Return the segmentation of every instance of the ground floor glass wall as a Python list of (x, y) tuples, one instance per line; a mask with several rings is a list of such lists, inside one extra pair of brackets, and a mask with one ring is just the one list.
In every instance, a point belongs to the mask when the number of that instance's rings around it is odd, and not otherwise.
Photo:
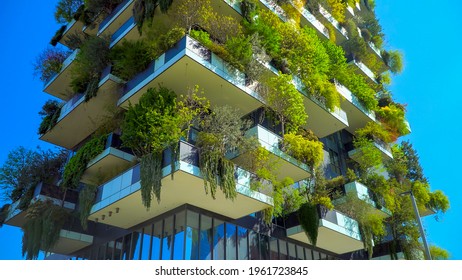
[(124, 236), (89, 249), (78, 255), (77, 259), (91, 259), (144, 260), (256, 260), (274, 259), (293, 260), (299, 259), (304, 260), (334, 259), (335, 257), (282, 238), (276, 238), (232, 223), (226, 222), (209, 214), (203, 214), (196, 211), (184, 209), (141, 227)]

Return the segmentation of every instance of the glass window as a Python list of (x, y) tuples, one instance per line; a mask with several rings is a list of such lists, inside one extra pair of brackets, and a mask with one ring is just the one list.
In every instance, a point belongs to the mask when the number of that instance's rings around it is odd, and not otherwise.
[(150, 258), (150, 250), (152, 231), (152, 225), (146, 226), (148, 227), (143, 228), (141, 242), (142, 242), (141, 249), (141, 254), (140, 259), (143, 260), (149, 260)]
[(211, 244), (213, 236), (212, 231), (212, 218), (208, 216), (204, 215), (200, 215), (200, 232), (199, 249), (200, 259), (203, 260), (210, 260), (212, 256), (212, 244)]
[(288, 247), (289, 259), (291, 260), (295, 260), (296, 258), (296, 251), (295, 244), (288, 242), (287, 245), (288, 243)]
[(313, 260), (313, 253), (311, 249), (305, 248), (305, 256), (307, 260)]
[(288, 259), (287, 246), (287, 242), (283, 240), (279, 240), (279, 245), (280, 259), (282, 260), (286, 260)]
[(277, 260), (279, 259), (278, 244), (278, 239), (273, 237), (271, 237), (270, 240), (270, 259), (273, 260)]
[(199, 235), (199, 214), (193, 211), (187, 210), (187, 214), (186, 221), (187, 225), (186, 230), (186, 234), (185, 255), (185, 259), (190, 260), (195, 260), (199, 259), (198, 251), (199, 249), (198, 245)]
[(248, 231), (247, 229), (242, 227), (238, 227), (237, 237), (238, 239), (238, 259), (241, 260), (247, 260), (248, 258)]
[(320, 253), (316, 251), (313, 251), (313, 259), (315, 260), (319, 260), (320, 258)]
[(226, 223), (226, 259), (229, 260), (236, 260), (236, 248), (237, 250), (236, 241), (236, 225), (232, 224)]
[(218, 220), (220, 219), (214, 219), (213, 240), (213, 259), (218, 260), (224, 260), (225, 258), (225, 252), (224, 247), (225, 239), (225, 235), (224, 231), (225, 227), (224, 221)]
[(320, 259), (323, 260), (327, 260), (327, 255), (323, 253), (320, 253)]
[(116, 239), (115, 244), (113, 258), (114, 260), (118, 260), (122, 259), (123, 241), (123, 237), (121, 238)]
[(173, 249), (174, 249), (173, 255), (173, 259), (176, 260), (183, 260), (184, 252), (185, 230), (184, 232), (185, 224), (185, 211), (182, 211), (176, 214), (175, 215), (175, 236)]
[(160, 260), (161, 241), (162, 237), (162, 225), (163, 221), (161, 220), (159, 221), (158, 221), (154, 224), (152, 241), (151, 252), (151, 260)]
[(249, 233), (249, 245), (250, 259), (253, 260), (258, 260), (260, 259), (259, 254), (259, 234), (252, 230), (250, 230)]
[(298, 245), (296, 245), (297, 257), (297, 259), (302, 260), (306, 259), (305, 258), (303, 247), (302, 247)]
[(338, 175), (341, 175), (340, 162), (340, 161), (338, 153), (331, 149), (329, 149), (329, 157), (332, 170), (334, 172)]
[(261, 234), (260, 235), (260, 258), (263, 260), (269, 260), (270, 258), (270, 245), (269, 236)]
[(162, 239), (162, 246), (161, 259), (164, 260), (170, 260), (172, 255), (173, 239), (174, 236), (173, 233), (174, 226), (173, 221), (173, 215), (164, 219), (164, 225)]

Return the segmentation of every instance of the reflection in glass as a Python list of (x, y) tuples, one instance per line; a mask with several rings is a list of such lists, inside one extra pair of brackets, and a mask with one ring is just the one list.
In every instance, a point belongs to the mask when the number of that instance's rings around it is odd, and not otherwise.
[(182, 211), (176, 214), (175, 215), (175, 234), (173, 250), (173, 259), (176, 260), (182, 260), (183, 258), (184, 244), (185, 234), (184, 230), (185, 226), (185, 211)]
[(200, 230), (199, 251), (201, 260), (209, 260), (211, 259), (212, 249), (212, 218), (208, 216), (202, 215), (201, 214)]
[(269, 236), (261, 234), (260, 235), (260, 258), (263, 260), (269, 260), (270, 258), (270, 245)]
[(238, 229), (237, 235), (238, 239), (238, 259), (241, 260), (247, 260), (248, 258), (248, 230), (245, 228), (239, 226)]
[(287, 248), (287, 242), (283, 240), (279, 240), (279, 244), (280, 258), (282, 260), (286, 260), (288, 259)]
[(250, 230), (249, 233), (249, 243), (250, 259), (253, 260), (259, 260), (259, 234), (252, 230)]
[(297, 255), (297, 259), (304, 260), (305, 258), (304, 254), (304, 250), (303, 250), (304, 248), (298, 245), (296, 247)]
[(229, 260), (236, 260), (236, 226), (233, 224), (226, 223), (226, 259)]
[(279, 259), (278, 248), (278, 239), (273, 237), (270, 237), (270, 259), (273, 260), (277, 260)]
[(151, 260), (159, 260), (160, 258), (161, 243), (162, 233), (162, 220), (159, 221), (154, 224), (154, 225), (151, 250)]
[(295, 244), (288, 242), (287, 245), (288, 243), (288, 247), (289, 259), (291, 260), (295, 260), (296, 258), (296, 251)]
[(310, 249), (306, 248), (304, 250), (305, 252), (305, 256), (307, 260), (313, 260), (312, 250)]
[(199, 252), (198, 242), (199, 238), (199, 214), (193, 211), (187, 210), (186, 225), (187, 223), (186, 232), (185, 257), (186, 260), (198, 260), (199, 256), (198, 252)]
[(170, 260), (171, 258), (173, 242), (173, 215), (171, 215), (164, 220), (164, 225), (162, 239), (162, 246), (161, 259), (164, 260)]
[(152, 232), (152, 225), (146, 226), (148, 227), (143, 228), (143, 232), (141, 240), (142, 240), (141, 252), (141, 256), (140, 259), (143, 260), (149, 260), (150, 249)]
[(223, 260), (225, 259), (224, 238), (225, 233), (224, 232), (225, 226), (224, 222), (218, 219), (214, 219), (213, 238), (213, 259), (218, 260)]

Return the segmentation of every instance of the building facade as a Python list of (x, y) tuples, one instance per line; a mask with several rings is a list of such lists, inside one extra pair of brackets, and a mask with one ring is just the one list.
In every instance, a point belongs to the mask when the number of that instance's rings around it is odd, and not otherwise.
[[(212, 107), (226, 105), (239, 109), (240, 116), (251, 123), (245, 135), (255, 137), (271, 158), (279, 162), (279, 173), (293, 179), (292, 189), (310, 190), (313, 186), (307, 178), (313, 178), (314, 167), (290, 154), (279, 146), (285, 135), (280, 123), (265, 114), (269, 104), (256, 85), (261, 82), (255, 80), (221, 51), (198, 37), (196, 32), (209, 32), (214, 36), (213, 26), (199, 26), (204, 21), (191, 15), (189, 30), (152, 59), (133, 76), (121, 77), (128, 66), (116, 68), (120, 57), (107, 59), (105, 69), (95, 70), (97, 79), (87, 79), (83, 91), (76, 91), (76, 70), (82, 54), (90, 48), (82, 42), (94, 37), (108, 39), (108, 52), (123, 47), (126, 41), (156, 40), (161, 34), (155, 28), (168, 30), (178, 20), (173, 10), (182, 7), (194, 8), (204, 2), (223, 21), (233, 19), (248, 33), (252, 22), (264, 17), (264, 13), (272, 13), (283, 23), (291, 22), (297, 29), (317, 37), (320, 42), (332, 42), (344, 49), (345, 66), (373, 95), (376, 109), (369, 109), (363, 90), (351, 81), (351, 88), (341, 83), (348, 78), (325, 77), (340, 102), (330, 107), (325, 96), (314, 95), (307, 83), (312, 78), (298, 75), (292, 68), (285, 72), (284, 58), (259, 61), (260, 67), (270, 79), (290, 72), (293, 86), (298, 92), (309, 118), (301, 127), (311, 131), (322, 144), (322, 167), (326, 180), (348, 176), (349, 170), (360, 174), (362, 149), (355, 143), (359, 130), (372, 123), (391, 128), (381, 109), (394, 103), (390, 99), (384, 107), (383, 73), (392, 70), (390, 54), (374, 45), (374, 32), (361, 27), (361, 20), (374, 16), (372, 1), (337, 1), (345, 7), (340, 14), (331, 4), (336, 1), (217, 0), (207, 1), (174, 0), (171, 6), (162, 3), (167, 1), (126, 0), (109, 2), (96, 13), (88, 6), (72, 11), (79, 15), (56, 33), (54, 43), (70, 50), (60, 69), (45, 82), (44, 92), (62, 101), (53, 124), (42, 132), (40, 139), (69, 150), (68, 164), (111, 118), (137, 104), (143, 95), (160, 84), (180, 94), (197, 84), (203, 90)], [(85, 228), (76, 216), (67, 219), (59, 233), (59, 238), (48, 251), (47, 259), (122, 259), (163, 260), (170, 259), (193, 260), (250, 260), (282, 259), (303, 260), (358, 259), (367, 258), (367, 237), (361, 224), (341, 209), (349, 193), (367, 204), (370, 212), (385, 220), (392, 215), (373, 191), (360, 180), (347, 180), (335, 188), (335, 194), (329, 194), (335, 208), (317, 205), (317, 241), (314, 246), (296, 211), (273, 217), (268, 224), (263, 211), (274, 206), (273, 192), (263, 188), (252, 188), (253, 173), (240, 165), (239, 153), (228, 157), (235, 165), (236, 196), (230, 200), (219, 189), (214, 198), (204, 190), (200, 151), (194, 129), (177, 143), (177, 159), (168, 148), (162, 155), (162, 197), (147, 208), (142, 202), (141, 166), (135, 152), (123, 144), (121, 127), (113, 127), (103, 140), (101, 151), (86, 163), (77, 188), (68, 188), (63, 196), (63, 178), (57, 178), (53, 184), (39, 184), (34, 190), (32, 202), (50, 200), (72, 214), (84, 208), (80, 193), (89, 186), (95, 187)], [(28, 222), (27, 210), (18, 210), (20, 199), (6, 208), (5, 224), (22, 227)], [(384, 140), (375, 136), (366, 138), (383, 162), (394, 159), (390, 144), (397, 139)], [(390, 254), (391, 232), (386, 232), (382, 243), (374, 246), (372, 258), (396, 258), (401, 250), (398, 245)], [(409, 124), (403, 123), (408, 132), (393, 130), (397, 137), (410, 132)], [(94, 95), (89, 97), (89, 86), (92, 82)], [(218, 38), (211, 38), (219, 45), (225, 43)], [(354, 41), (362, 43), (353, 50)], [(350, 22), (356, 22), (358, 26), (352, 29)], [(149, 15), (150, 4), (155, 8)], [(255, 51), (250, 58), (257, 60)]]

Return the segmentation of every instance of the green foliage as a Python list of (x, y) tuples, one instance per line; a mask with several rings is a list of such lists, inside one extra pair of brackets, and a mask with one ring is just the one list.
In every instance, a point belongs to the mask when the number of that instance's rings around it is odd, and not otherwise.
[(362, 137), (358, 137), (353, 141), (354, 146), (357, 151), (358, 152), (354, 155), (359, 163), (360, 168), (363, 172), (373, 168), (379, 168), (382, 164), (382, 158), (381, 151), (375, 147), (373, 141), (367, 139)]
[(403, 65), (403, 60), (402, 55), (399, 51), (395, 50), (387, 51), (383, 50), (385, 51), (382, 51), (382, 57), (385, 63), (390, 69), (390, 71), (396, 74), (398, 74), (402, 72), (404, 66)]
[(299, 135), (292, 133), (284, 134), (283, 143), (282, 141), (283, 150), (288, 154), (292, 156), (303, 163), (307, 164), (309, 167), (313, 168), (321, 164), (323, 159), (323, 145), (321, 141), (315, 140), (311, 140)]
[(43, 201), (37, 201), (28, 208), (25, 217), (26, 221), (22, 228), (23, 232), (23, 240), (22, 253), (28, 260), (37, 259), (40, 250), (47, 252), (51, 250), (58, 240), (60, 235), (60, 231), (65, 223), (69, 218), (69, 213), (65, 210), (49, 201), (41, 202)]
[(325, 7), (330, 11), (332, 15), (337, 21), (341, 23), (345, 21), (346, 4), (344, 0), (326, 0), (327, 4), (329, 4)]
[(122, 132), (121, 139), (125, 146), (132, 149), (136, 156), (140, 157), (152, 153), (159, 153), (177, 142), (183, 134), (181, 128), (182, 120), (179, 115), (176, 104), (176, 93), (162, 86), (158, 88), (150, 88), (140, 99), (138, 104), (134, 105), (130, 104), (122, 124)]
[[(155, 152), (148, 154), (141, 156), (140, 174), (141, 194), (143, 204), (148, 210), (151, 206), (151, 203), (153, 195), (155, 196), (158, 202), (160, 202), (161, 187), (162, 173), (162, 152)], [(171, 172), (174, 173), (173, 169)], [(174, 160), (172, 157), (172, 161)]]
[(317, 206), (308, 202), (301, 205), (300, 209), (298, 211), (298, 215), (299, 221), (301, 226), (305, 232), (310, 242), (314, 246), (316, 246), (318, 234), (319, 222), (319, 218), (317, 208)]
[(71, 86), (74, 92), (79, 93), (85, 93), (85, 100), (87, 101), (96, 95), (98, 89), (98, 85), (102, 71), (109, 65), (110, 61), (109, 56), (110, 52), (109, 47), (109, 38), (103, 38), (95, 36), (89, 36), (83, 43), (75, 59), (71, 74), (72, 79)]
[(210, 0), (203, 0), (199, 1), (193, 0), (184, 0), (172, 11), (171, 15), (175, 21), (178, 25), (180, 27), (187, 31), (187, 35), (190, 33), (194, 26), (200, 26), (203, 28), (207, 28), (211, 18), (213, 15), (213, 9)]
[(211, 39), (210, 40), (210, 35), (208, 32), (201, 30), (191, 30), (189, 34), (189, 35), (197, 40), (201, 43), (206, 47), (209, 48), (213, 43)]
[(429, 196), (428, 207), (431, 209), (435, 211), (441, 211), (444, 213), (449, 209), (450, 205), (449, 201), (447, 197), (442, 191), (438, 190), (435, 191), (429, 194)]
[(241, 9), (243, 17), (247, 22), (251, 22), (254, 14), (257, 8), (257, 5), (256, 0), (242, 0), (240, 4)]
[[(248, 65), (253, 59), (252, 55), (253, 53), (251, 41), (251, 37), (238, 36), (240, 37), (232, 37), (225, 42), (225, 48), (231, 57), (241, 65), (241, 67), (236, 67), (240, 70), (243, 70), (243, 66)], [(235, 63), (232, 64), (235, 65)]]
[(197, 88), (181, 101), (176, 102), (176, 94), (172, 91), (164, 87), (150, 88), (140, 99), (138, 104), (134, 105), (130, 104), (121, 127), (123, 132), (121, 138), (124, 146), (132, 149), (137, 157), (141, 158), (141, 184), (143, 204), (148, 208), (150, 207), (152, 195), (155, 195), (158, 201), (160, 200), (161, 176), (161, 168), (162, 152), (169, 147), (174, 149), (181, 137), (187, 137), (187, 132), (199, 115), (208, 110), (208, 103), (202, 98), (196, 97)]
[(382, 141), (388, 144), (391, 140), (389, 132), (384, 129), (381, 125), (375, 122), (368, 122), (365, 127), (356, 130), (356, 134), (358, 138), (365, 138), (369, 140), (374, 140), (376, 139)]
[(185, 36), (185, 30), (182, 28), (176, 27), (178, 28), (173, 28), (171, 29), (167, 32), (166, 33), (159, 36), (159, 44), (160, 52), (164, 52), (168, 50), (174, 46), (181, 38)]
[(145, 40), (130, 41), (124, 40), (120, 46), (117, 46), (112, 49), (110, 55), (110, 59), (113, 64), (112, 66), (113, 74), (124, 80), (128, 81), (137, 74), (147, 68), (149, 64), (153, 59), (152, 49), (149, 45)]
[(450, 253), (446, 250), (442, 248), (435, 245), (430, 245), (430, 254), (432, 258), (432, 260), (448, 260), (450, 257)]
[(57, 103), (59, 102), (55, 100), (48, 100), (43, 106), (41, 111), (39, 113), (40, 116), (42, 116), (42, 121), (40, 125), (38, 130), (38, 134), (43, 135), (54, 127), (61, 113), (61, 104)]
[(50, 41), (50, 43), (52, 46), (56, 46), (57, 44), (61, 39), (63, 34), (66, 29), (66, 25), (63, 25), (57, 30), (55, 34)]
[(88, 218), (90, 215), (91, 209), (94, 204), (96, 196), (97, 186), (90, 185), (86, 185), (80, 190), (79, 195), (79, 207), (78, 212), (79, 210), (79, 216), (81, 224), (84, 230), (86, 230), (88, 225)]
[(66, 158), (66, 154), (64, 150), (55, 151), (38, 149), (37, 151), (27, 149), (22, 146), (10, 151), (6, 160), (0, 169), (0, 188), (2, 191), (3, 200), (15, 202), (21, 199), (25, 209), (32, 198), (36, 185), (41, 182), (50, 183), (58, 176), (59, 171), (63, 164)]
[(65, 24), (73, 20), (74, 15), (80, 7), (84, 4), (84, 0), (59, 0), (59, 1), (56, 6), (56, 10), (54, 15), (57, 22), (61, 24)]
[(378, 102), (375, 96), (376, 94), (375, 90), (368, 85), (364, 77), (360, 75), (356, 74), (351, 71), (349, 71), (348, 75), (343, 79), (339, 81), (349, 89), (359, 100), (366, 109), (373, 111), (377, 109)]
[(149, 27), (151, 27), (152, 21), (154, 17), (156, 8), (159, 6), (162, 13), (166, 13), (172, 4), (174, 0), (137, 0), (134, 4), (133, 11), (135, 21), (138, 27), (138, 31), (142, 34), (142, 28), (145, 22), (147, 22)]
[(217, 186), (219, 186), (227, 199), (234, 199), (236, 196), (234, 170), (234, 164), (224, 156), (230, 152), (238, 152), (243, 153), (255, 147), (254, 139), (245, 137), (245, 132), (250, 126), (250, 122), (242, 121), (238, 112), (234, 109), (228, 106), (214, 108), (213, 112), (204, 116), (200, 124), (200, 132), (197, 139), (197, 146), (199, 150), (199, 166), (203, 177), (206, 190), (210, 189), (212, 197), (215, 198)]
[(270, 79), (268, 86), (269, 86), (268, 90), (263, 97), (267, 106), (276, 114), (282, 127), (282, 133), (288, 132), (296, 130), (301, 126), (305, 124), (308, 116), (305, 111), (305, 107), (303, 103), (303, 99), (301, 95), (292, 83), (292, 76), (280, 73), (277, 77)]
[(33, 65), (34, 69), (34, 75), (40, 76), (40, 80), (46, 83), (52, 78), (60, 72), (62, 65), (65, 60), (69, 55), (69, 52), (59, 48), (46, 48), (37, 58)]
[(390, 104), (390, 105), (379, 108), (376, 112), (379, 119), (383, 124), (386, 130), (390, 131), (391, 140), (394, 141), (400, 136), (406, 135), (410, 133), (409, 129), (406, 123), (405, 116), (405, 111), (403, 106), (399, 104)]
[(83, 175), (89, 162), (95, 158), (98, 155), (103, 152), (106, 144), (107, 136), (103, 136), (95, 137), (93, 138), (83, 145), (69, 161), (66, 165), (64, 169), (61, 185), (64, 189), (77, 189), (80, 183), (81, 178)]

